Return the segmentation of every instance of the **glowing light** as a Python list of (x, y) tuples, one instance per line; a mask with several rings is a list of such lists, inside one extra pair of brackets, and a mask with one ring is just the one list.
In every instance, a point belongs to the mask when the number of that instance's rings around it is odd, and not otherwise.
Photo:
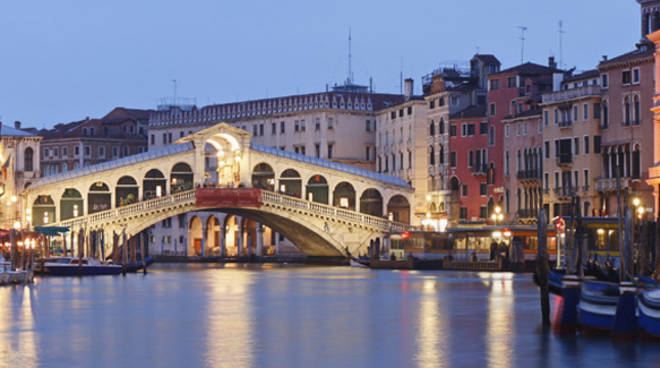
[(605, 230), (600, 228), (598, 230), (597, 228), (597, 232), (600, 236), (601, 235), (605, 233)]
[(633, 198), (632, 202), (635, 207), (641, 206), (640, 205), (641, 201), (640, 200), (638, 197), (634, 197), (636, 198)]
[(498, 206), (496, 206), (495, 209), (495, 213), (499, 214), (501, 212), (501, 208)]
[(501, 238), (502, 236), (502, 232), (498, 231), (494, 231), (492, 234), (492, 237), (495, 238)]
[(15, 221), (13, 225), (14, 229), (18, 230), (19, 229), (21, 228), (21, 223), (19, 221)]
[(506, 231), (503, 233), (504, 237), (509, 237), (511, 236), (511, 232), (510, 231)]
[(30, 208), (28, 208), (27, 210), (26, 208), (26, 213), (28, 214), (32, 214), (30, 213), (32, 212)]
[(282, 193), (286, 192), (286, 188), (284, 184), (281, 184), (280, 189), (280, 190)]
[(16, 202), (17, 200), (17, 198), (14, 194), (11, 198), (12, 203), (13, 202)]
[(156, 185), (156, 195), (157, 197), (161, 197), (162, 195), (162, 188), (159, 184), (157, 187)]
[(426, 200), (429, 201), (431, 201), (431, 195), (430, 194), (426, 196)]
[(78, 206), (79, 205), (75, 204), (73, 206), (73, 216), (76, 217), (77, 217), (79, 212), (78, 211)]

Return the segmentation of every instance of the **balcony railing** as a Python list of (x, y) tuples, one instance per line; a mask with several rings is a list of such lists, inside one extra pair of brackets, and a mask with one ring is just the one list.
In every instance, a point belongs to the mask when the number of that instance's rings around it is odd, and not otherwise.
[(533, 169), (529, 170), (522, 170), (517, 172), (517, 176), (518, 180), (540, 180), (541, 178), (541, 174), (540, 170), (536, 170)]
[(572, 125), (572, 121), (570, 120), (565, 120), (567, 121), (562, 121), (558, 123), (558, 125), (560, 128), (564, 128), (571, 127)]
[(487, 175), (488, 169), (488, 165), (486, 164), (481, 164), (479, 165), (475, 165), (472, 167), (472, 171), (473, 175)]
[(572, 155), (569, 153), (559, 153), (556, 157), (556, 162), (558, 166), (564, 165), (568, 165), (572, 164)]
[(585, 96), (600, 96), (601, 92), (600, 86), (596, 85), (589, 85), (591, 86), (586, 86), (544, 94), (542, 97), (542, 103), (546, 104), (549, 103), (554, 103), (561, 102)]
[(518, 218), (522, 219), (527, 218), (534, 218), (538, 217), (538, 209), (520, 209), (516, 212), (518, 212)]

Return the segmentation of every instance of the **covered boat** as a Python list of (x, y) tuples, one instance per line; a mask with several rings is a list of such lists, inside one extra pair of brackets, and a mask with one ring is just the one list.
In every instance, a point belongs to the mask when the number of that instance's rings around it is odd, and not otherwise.
[(93, 258), (83, 258), (59, 257), (49, 262), (45, 262), (44, 265), (45, 273), (49, 275), (62, 276), (72, 276), (81, 275), (85, 276), (90, 275), (116, 275), (120, 273), (122, 269), (122, 265), (110, 264), (105, 264)]

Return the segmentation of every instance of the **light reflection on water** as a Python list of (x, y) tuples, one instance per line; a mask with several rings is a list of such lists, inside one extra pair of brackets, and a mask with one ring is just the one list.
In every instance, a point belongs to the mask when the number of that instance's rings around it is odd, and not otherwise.
[(436, 367), (469, 366), (481, 367), (594, 365), (660, 362), (660, 349), (654, 344), (613, 343), (610, 339), (575, 339), (540, 334), (538, 292), (529, 275), (400, 271), (377, 271), (340, 267), (321, 267), (229, 264), (225, 266), (211, 265), (165, 265), (154, 267), (147, 276), (83, 278), (47, 278), (32, 286), (0, 288), (0, 366), (97, 367), (155, 366), (162, 367), (308, 367)]

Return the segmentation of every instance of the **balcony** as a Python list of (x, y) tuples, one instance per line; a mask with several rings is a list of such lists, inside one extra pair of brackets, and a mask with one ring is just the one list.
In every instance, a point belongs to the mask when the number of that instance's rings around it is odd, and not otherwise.
[(588, 86), (584, 86), (572, 89), (559, 91), (545, 94), (542, 97), (542, 103), (544, 104), (557, 103), (566, 101), (587, 96), (592, 96), (596, 97), (601, 95), (601, 91), (600, 86), (596, 85), (590, 85)]
[(572, 121), (570, 120), (565, 120), (567, 121), (562, 121), (558, 123), (559, 129), (568, 128), (572, 127)]
[(541, 178), (541, 174), (540, 170), (537, 170), (531, 169), (529, 170), (522, 170), (517, 172), (517, 176), (518, 180), (524, 183), (526, 182), (528, 183), (532, 183), (539, 182), (540, 184)]
[[(595, 190), (599, 192), (616, 192), (616, 178), (597, 178), (595, 184)], [(622, 190), (631, 186), (633, 179), (624, 177), (620, 179), (620, 187)]]
[(472, 174), (476, 176), (479, 175), (487, 175), (488, 171), (488, 165), (486, 164), (479, 164), (481, 165), (476, 165), (471, 168), (472, 172)]
[(572, 163), (572, 154), (570, 153), (559, 153), (556, 157), (556, 162), (557, 166), (562, 166), (571, 165)]
[(581, 189), (575, 186), (565, 186), (563, 187), (559, 187), (553, 188), (553, 191), (556, 197), (557, 197), (561, 200), (563, 199), (567, 199), (571, 198), (573, 194), (577, 194), (579, 189)]
[(534, 219), (538, 217), (538, 209), (518, 209), (517, 214), (519, 219)]

